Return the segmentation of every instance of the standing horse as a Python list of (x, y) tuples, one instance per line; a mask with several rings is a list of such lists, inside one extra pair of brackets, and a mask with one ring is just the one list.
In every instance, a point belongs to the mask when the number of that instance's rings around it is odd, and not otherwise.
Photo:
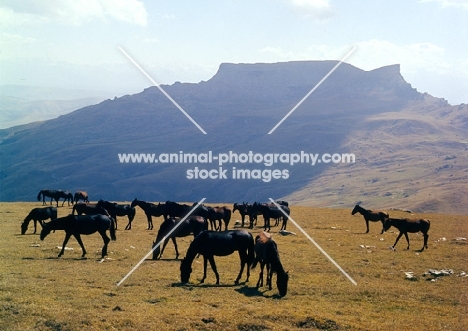
[(287, 290), (289, 275), (284, 269), (280, 260), (276, 242), (274, 241), (269, 233), (262, 231), (255, 239), (255, 258), (252, 264), (251, 268), (254, 269), (259, 261), (261, 269), (256, 287), (258, 288), (263, 285), (263, 271), (266, 264), (267, 270), (267, 280), (266, 285), (268, 285), (270, 291), (272, 288), (271, 280), (274, 272), (277, 274), (277, 286), (280, 296), (284, 296), (287, 294)]
[(238, 250), (241, 264), (241, 268), (234, 284), (238, 284), (243, 272), (245, 265), (247, 268), (247, 275), (246, 282), (248, 282), (250, 274), (250, 266), (255, 256), (254, 247), (254, 241), (252, 236), (248, 231), (242, 230), (230, 230), (228, 231), (203, 231), (193, 240), (188, 249), (185, 257), (181, 262), (180, 268), (181, 274), (181, 283), (188, 283), (192, 270), (191, 265), (196, 255), (201, 254), (204, 258), (204, 275), (200, 282), (203, 283), (206, 277), (207, 265), (207, 261), (209, 261), (212, 269), (216, 276), (216, 284), (219, 284), (219, 276), (213, 256), (227, 256)]
[[(176, 259), (178, 259), (179, 255), (176, 239), (176, 237), (185, 237), (191, 234), (195, 237), (201, 232), (208, 229), (208, 224), (207, 220), (200, 216), (189, 216), (182, 222), (182, 219), (169, 218), (162, 223), (159, 229), (156, 239), (153, 243), (152, 247), (154, 248), (160, 241), (164, 239), (163, 247), (159, 246), (153, 251), (153, 260), (161, 258), (165, 248), (170, 238), (174, 245), (176, 253)], [(176, 227), (178, 227), (167, 237), (168, 233)], [(179, 224), (181, 222), (183, 223)]]
[[(131, 206), (131, 208), (134, 208), (135, 206), (139, 206), (144, 212), (147, 217), (148, 226), (147, 230), (152, 230), (153, 228), (152, 216), (159, 217), (164, 215), (165, 211), (165, 205), (160, 203), (157, 205), (153, 203), (143, 201), (136, 198), (132, 201)], [(165, 215), (164, 218), (166, 219)]]
[[(224, 231), (227, 231), (229, 222), (230, 222), (231, 216), (231, 210), (225, 206), (220, 207), (216, 206), (217, 207), (208, 207), (209, 212), (208, 217), (210, 221), (212, 231), (213, 230), (221, 231), (222, 229), (222, 221), (224, 221), (225, 227)], [(216, 226), (216, 221), (218, 221), (220, 226)]]
[(407, 248), (408, 250), (410, 246), (407, 232), (413, 233), (422, 232), (424, 237), (424, 242), (423, 246), (420, 251), (423, 252), (424, 248), (428, 248), (427, 242), (429, 237), (428, 233), (430, 226), (430, 221), (426, 219), (419, 219), (397, 218), (387, 218), (384, 224), (384, 228), (386, 232), (392, 225), (400, 231), (392, 248), (394, 249), (401, 236), (404, 234), (408, 244)]
[(85, 203), (89, 203), (89, 200), (88, 193), (84, 191), (76, 191), (74, 195), (74, 200), (76, 204), (78, 201), (83, 200)]
[(110, 216), (106, 209), (105, 209), (101, 207), (97, 207), (97, 203), (77, 203), (73, 206), (72, 210), (72, 214), (75, 215), (75, 211), (78, 215), (86, 214), (84, 215), (96, 215), (100, 214), (108, 216)]
[(248, 212), (246, 203), (243, 202), (242, 204), (238, 203), (234, 203), (232, 213), (233, 213), (237, 210), (238, 210), (241, 216), (241, 226), (244, 227), (245, 221), (245, 216), (248, 215)]
[(381, 234), (383, 234), (384, 230), (384, 223), (387, 218), (389, 218), (389, 214), (387, 212), (381, 211), (377, 211), (367, 210), (356, 204), (351, 214), (353, 215), (357, 213), (360, 213), (364, 217), (366, 224), (366, 229), (367, 227), (366, 233), (370, 232), (369, 231), (369, 221), (376, 222), (381, 221), (382, 223), (382, 229)]
[(37, 222), (39, 222), (42, 227), (44, 221), (50, 218), (52, 220), (56, 219), (57, 217), (57, 208), (53, 207), (45, 207), (43, 208), (33, 208), (24, 220), (21, 226), (21, 233), (23, 236), (26, 232), (30, 221), (33, 220), (34, 222), (34, 234), (36, 233), (37, 229)]
[(286, 230), (288, 218), (290, 218), (286, 215), (290, 215), (290, 208), (284, 205), (278, 205), (281, 207), (279, 208), (274, 205), (267, 204), (253, 203), (253, 213), (259, 212), (263, 215), (264, 221), (264, 230), (269, 232), (271, 228), (270, 221), (271, 218), (276, 219), (282, 219), (283, 221), (281, 228), (281, 230)]
[(60, 191), (54, 190), (42, 190), (38, 193), (37, 198), (37, 200), (40, 201), (42, 195), (42, 201), (44, 206), (46, 204), (45, 199), (47, 197), (49, 197), (51, 199), (50, 201), (50, 205), (52, 205), (52, 200), (53, 200), (57, 201), (56, 202), (58, 208), (58, 202), (60, 198)]
[(55, 219), (48, 223), (44, 223), (39, 239), (44, 240), (47, 235), (53, 230), (65, 230), (65, 238), (62, 246), (62, 250), (57, 257), (61, 257), (64, 253), (65, 247), (72, 234), (75, 237), (82, 249), (82, 258), (84, 258), (86, 254), (85, 248), (81, 239), (81, 234), (87, 235), (99, 232), (104, 242), (101, 254), (102, 259), (107, 255), (107, 247), (110, 240), (106, 233), (107, 229), (110, 231), (111, 239), (115, 241), (116, 237), (114, 223), (113, 219), (104, 215), (98, 215), (76, 216), (71, 214), (65, 217)]
[(128, 216), (129, 222), (125, 228), (125, 230), (131, 230), (131, 224), (134, 218), (136, 213), (135, 208), (128, 204), (119, 204), (107, 201), (100, 199), (95, 207), (99, 208), (103, 208), (107, 210), (109, 214), (115, 221), (115, 227), (117, 230), (117, 216)]

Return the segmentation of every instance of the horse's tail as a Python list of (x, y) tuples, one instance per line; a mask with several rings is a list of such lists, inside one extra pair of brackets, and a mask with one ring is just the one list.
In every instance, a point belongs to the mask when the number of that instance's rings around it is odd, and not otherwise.
[(133, 206), (132, 208), (131, 206), (129, 214), (130, 221), (134, 221), (133, 220), (136, 214), (136, 210)]
[(72, 215), (75, 215), (76, 207), (77, 209), (78, 205), (76, 202), (73, 206), (72, 211)]
[(116, 239), (115, 221), (112, 217), (111, 217), (109, 217), (111, 221), (110, 230), (110, 232), (111, 240), (115, 241)]
[(38, 201), (40, 201), (42, 193), (42, 189), (41, 191), (39, 191), (37, 198)]
[(57, 219), (57, 210), (56, 208), (52, 208), (51, 211), (51, 220)]

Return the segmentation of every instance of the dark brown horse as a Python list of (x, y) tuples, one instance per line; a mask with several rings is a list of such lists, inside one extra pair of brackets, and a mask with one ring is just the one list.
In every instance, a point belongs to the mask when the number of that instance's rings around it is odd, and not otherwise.
[(85, 203), (89, 203), (89, 200), (88, 193), (84, 191), (76, 191), (74, 195), (74, 200), (76, 204), (78, 201), (83, 200)]
[(112, 218), (104, 215), (90, 215), (82, 216), (68, 215), (68, 216), (56, 219), (44, 224), (39, 239), (44, 240), (47, 235), (53, 230), (63, 230), (66, 232), (61, 251), (58, 256), (59, 258), (63, 255), (66, 245), (72, 235), (75, 237), (82, 249), (82, 258), (84, 258), (86, 254), (85, 248), (81, 239), (81, 234), (87, 235), (99, 232), (104, 242), (104, 245), (101, 252), (101, 257), (104, 258), (107, 254), (107, 247), (110, 240), (106, 233), (109, 229), (112, 240), (116, 240), (114, 221)]
[(288, 206), (282, 205), (281, 204), (279, 209), (276, 205), (272, 204), (262, 204), (255, 202), (252, 209), (252, 213), (262, 213), (264, 220), (264, 231), (270, 231), (271, 227), (270, 223), (270, 219), (282, 219), (283, 221), (282, 225), (281, 230), (286, 230), (287, 222), (289, 218), (287, 215), (290, 215), (290, 210)]
[(115, 227), (117, 230), (117, 216), (127, 216), (129, 221), (129, 222), (125, 228), (125, 230), (131, 229), (131, 224), (134, 218), (136, 213), (135, 208), (128, 204), (120, 204), (103, 200), (101, 198), (96, 205), (96, 208), (102, 208), (106, 209), (109, 214), (115, 221)]
[(73, 206), (74, 202), (74, 198), (72, 193), (68, 191), (64, 191), (60, 190), (58, 191), (59, 199), (62, 198), (64, 199), (62, 205), (63, 206), (65, 202), (68, 202), (68, 206), (70, 206), (70, 201)]
[(366, 233), (370, 232), (369, 231), (369, 221), (376, 222), (380, 221), (381, 223), (382, 221), (382, 229), (381, 234), (383, 234), (384, 230), (384, 224), (385, 220), (389, 218), (389, 214), (387, 212), (381, 211), (377, 211), (367, 210), (356, 204), (351, 214), (353, 215), (357, 213), (360, 213), (364, 217), (366, 224)]
[(424, 237), (424, 242), (423, 246), (420, 251), (428, 248), (427, 243), (429, 237), (428, 233), (430, 226), (430, 221), (426, 219), (419, 219), (397, 218), (387, 218), (384, 224), (384, 228), (386, 232), (392, 225), (400, 231), (392, 248), (394, 250), (397, 243), (403, 234), (404, 234), (408, 244), (407, 249), (410, 247), (408, 233), (413, 233), (422, 232)]
[(26, 232), (29, 224), (32, 219), (34, 222), (34, 234), (36, 233), (37, 229), (37, 222), (39, 222), (42, 227), (44, 221), (50, 218), (52, 220), (56, 219), (57, 217), (57, 208), (53, 207), (46, 207), (42, 208), (33, 208), (24, 220), (21, 226), (21, 233), (23, 236)]
[(255, 268), (257, 263), (260, 262), (260, 266), (261, 268), (256, 288), (263, 286), (263, 271), (266, 264), (267, 270), (267, 280), (266, 284), (271, 291), (272, 287), (272, 279), (273, 273), (277, 273), (277, 286), (280, 296), (284, 296), (287, 294), (287, 290), (289, 275), (284, 269), (280, 260), (276, 242), (274, 241), (269, 233), (262, 231), (255, 239), (255, 258), (252, 264), (251, 269)]
[(244, 227), (245, 223), (245, 216), (249, 214), (248, 213), (247, 205), (244, 201), (242, 204), (238, 203), (234, 203), (232, 212), (233, 214), (236, 210), (239, 211), (239, 212), (241, 216), (241, 227)]
[(42, 190), (38, 193), (37, 198), (38, 201), (40, 201), (42, 195), (42, 201), (44, 206), (46, 204), (45, 199), (47, 197), (51, 198), (50, 199), (50, 205), (52, 205), (52, 200), (54, 200), (56, 201), (56, 205), (58, 208), (58, 203), (61, 197), (61, 192), (63, 191), (57, 190), (51, 190), (45, 189), (47, 190)]
[(147, 230), (152, 230), (153, 228), (152, 216), (159, 217), (164, 215), (164, 219), (167, 219), (165, 215), (165, 205), (160, 203), (159, 204), (155, 204), (150, 202), (143, 201), (136, 198), (132, 201), (131, 205), (131, 209), (137, 206), (141, 208), (144, 212), (147, 218), (148, 226)]
[[(195, 237), (201, 232), (208, 229), (208, 224), (207, 220), (200, 216), (189, 216), (183, 222), (182, 219), (169, 218), (162, 223), (159, 229), (156, 239), (153, 243), (152, 248), (159, 244), (159, 246), (153, 250), (153, 260), (161, 258), (165, 248), (170, 239), (171, 239), (174, 245), (176, 253), (176, 260), (179, 256), (178, 245), (177, 247), (176, 237), (185, 237), (191, 234)], [(164, 238), (164, 241), (161, 249), (161, 242)], [(173, 232), (172, 230), (176, 227), (177, 227)]]
[[(221, 231), (222, 229), (222, 221), (224, 221), (225, 226), (224, 230), (227, 231), (231, 216), (232, 213), (230, 209), (225, 206), (220, 207), (216, 206), (217, 207), (207, 207), (209, 211), (208, 216), (211, 225), (211, 229), (214, 230)], [(218, 221), (218, 225), (216, 225), (216, 221)]]
[(100, 214), (110, 216), (106, 209), (97, 206), (97, 203), (77, 203), (73, 206), (72, 210), (72, 214), (75, 215), (75, 211), (77, 215), (83, 215), (81, 214), (90, 215), (95, 215)]
[(188, 283), (192, 271), (191, 264), (198, 253), (204, 256), (204, 275), (200, 282), (203, 283), (206, 277), (207, 263), (209, 261), (212, 269), (216, 276), (216, 284), (219, 284), (219, 276), (213, 256), (226, 256), (238, 251), (241, 263), (241, 269), (235, 281), (237, 285), (243, 273), (244, 267), (247, 267), (247, 276), (246, 281), (247, 283), (250, 275), (250, 266), (253, 261), (255, 255), (254, 248), (254, 241), (252, 235), (247, 230), (232, 230), (228, 231), (203, 231), (193, 240), (188, 249), (185, 257), (181, 262), (180, 268), (181, 274), (181, 283)]

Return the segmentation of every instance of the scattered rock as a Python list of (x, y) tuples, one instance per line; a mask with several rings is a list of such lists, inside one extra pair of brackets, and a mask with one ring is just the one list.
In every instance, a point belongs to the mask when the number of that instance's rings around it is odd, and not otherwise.
[(284, 230), (280, 230), (279, 233), (284, 236), (289, 235), (296, 235), (296, 233), (290, 231)]

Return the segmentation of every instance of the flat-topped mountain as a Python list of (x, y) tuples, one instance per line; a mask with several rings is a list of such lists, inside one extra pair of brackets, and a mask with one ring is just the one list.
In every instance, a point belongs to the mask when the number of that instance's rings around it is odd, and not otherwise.
[[(451, 106), (444, 100), (420, 93), (404, 80), (396, 64), (367, 72), (343, 62), (272, 134), (268, 133), (338, 62), (334, 61), (301, 61), (268, 64), (223, 64), (210, 80), (196, 84), (178, 83), (161, 87), (208, 133), (203, 133), (192, 123), (155, 87), (150, 87), (138, 94), (124, 96), (79, 109), (69, 114), (18, 130), (0, 131), (1, 177), (2, 186), (0, 201), (34, 200), (38, 191), (47, 188), (70, 190), (87, 190), (91, 199), (128, 200), (135, 198), (156, 201), (197, 201), (204, 197), (209, 201), (264, 201), (270, 198), (287, 198), (296, 203), (349, 206), (359, 201), (366, 205), (461, 213), (468, 211), (462, 200), (466, 201), (468, 177), (467, 143), (468, 105)], [(264, 163), (225, 163), (220, 170), (217, 162), (207, 163), (120, 163), (118, 153), (146, 153), (163, 154), (206, 153), (210, 151), (215, 155), (232, 153), (285, 154), (306, 153), (355, 154), (355, 162), (351, 164), (291, 164), (280, 162), (269, 166)], [(225, 179), (189, 179), (189, 173), (197, 169), (225, 171)], [(266, 181), (264, 176), (276, 169), (289, 175)], [(236, 170), (248, 171), (254, 179), (233, 179)]]

